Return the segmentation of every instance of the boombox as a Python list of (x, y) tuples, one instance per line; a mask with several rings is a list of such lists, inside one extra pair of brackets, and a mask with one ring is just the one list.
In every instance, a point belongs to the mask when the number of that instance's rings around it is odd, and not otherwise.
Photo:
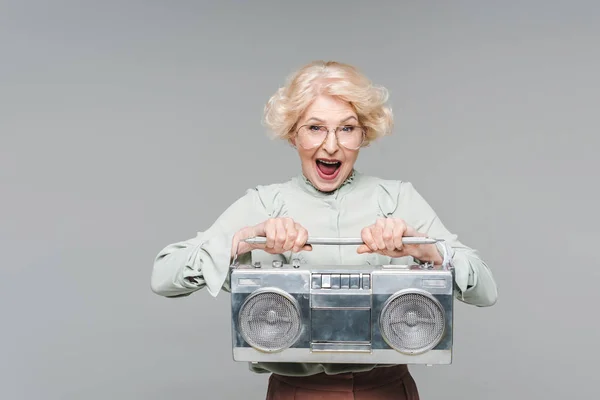
[[(288, 263), (278, 260), (269, 263), (238, 264), (234, 261), (231, 267), (231, 303), (233, 360), (238, 361), (259, 362), (338, 363), (365, 364), (452, 364), (454, 271), (450, 268), (417, 263), (401, 265), (308, 265), (292, 260)], [(317, 239), (309, 239), (308, 244), (363, 244), (359, 239)], [(434, 243), (436, 238), (404, 238), (404, 243)]]

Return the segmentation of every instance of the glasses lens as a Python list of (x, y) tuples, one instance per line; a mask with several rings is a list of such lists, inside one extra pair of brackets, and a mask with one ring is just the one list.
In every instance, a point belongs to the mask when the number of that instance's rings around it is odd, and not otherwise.
[[(311, 149), (317, 147), (323, 144), (328, 134), (328, 128), (324, 126), (310, 125), (305, 125), (300, 128), (298, 132), (298, 143), (302, 148)], [(362, 145), (364, 138), (364, 130), (361, 126), (344, 125), (336, 128), (336, 135), (339, 145), (352, 150), (357, 149)]]
[(310, 125), (302, 126), (298, 132), (299, 144), (305, 148), (312, 148), (320, 146), (324, 141), (327, 136), (328, 132), (327, 128), (322, 126)]
[(340, 145), (345, 147), (349, 149), (356, 149), (360, 147), (363, 141), (364, 137), (364, 131), (362, 127), (349, 125), (347, 126), (338, 127), (337, 132), (338, 141)]

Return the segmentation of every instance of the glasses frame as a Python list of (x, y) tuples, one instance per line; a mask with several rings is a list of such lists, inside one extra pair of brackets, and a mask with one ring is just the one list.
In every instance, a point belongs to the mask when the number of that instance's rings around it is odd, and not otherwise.
[[(357, 150), (361, 148), (365, 142), (366, 136), (366, 130), (363, 126), (357, 125), (341, 125), (336, 127), (333, 130), (328, 127), (324, 125), (312, 124), (304, 124), (296, 129), (295, 134), (296, 138), (299, 138), (299, 131), (305, 127), (316, 126), (327, 129), (327, 133), (322, 142), (310, 147), (300, 146), (305, 149), (309, 150), (320, 147), (325, 143), (328, 138), (330, 133), (333, 132), (338, 145), (349, 150)], [(338, 133), (340, 128), (344, 128), (346, 127), (352, 127), (361, 129), (362, 133), (361, 141), (358, 147), (353, 148), (343, 145), (339, 140)]]

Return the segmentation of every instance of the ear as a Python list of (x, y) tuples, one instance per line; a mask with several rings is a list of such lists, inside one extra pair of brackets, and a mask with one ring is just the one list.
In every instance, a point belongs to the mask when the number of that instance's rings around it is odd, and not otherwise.
[(295, 148), (296, 148), (296, 140), (295, 136), (291, 136), (288, 140), (289, 143)]

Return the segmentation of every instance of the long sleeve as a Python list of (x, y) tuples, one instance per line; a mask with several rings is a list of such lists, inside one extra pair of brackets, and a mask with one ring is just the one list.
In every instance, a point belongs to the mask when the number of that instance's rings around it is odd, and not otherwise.
[(401, 182), (399, 192), (397, 207), (395, 211), (418, 231), (426, 234), (431, 237), (443, 239), (443, 243), (438, 243), (438, 250), (443, 257), (444, 253), (444, 242), (449, 252), (448, 257), (454, 268), (458, 299), (465, 303), (481, 307), (493, 306), (498, 298), (497, 286), (491, 270), (479, 255), (477, 251), (460, 242), (456, 234), (451, 233), (444, 225), (436, 213), (428, 203), (417, 191), (410, 182)]
[(275, 186), (268, 186), (248, 190), (245, 195), (228, 207), (208, 229), (197, 234), (194, 238), (170, 244), (161, 250), (155, 258), (151, 278), (151, 288), (154, 293), (167, 297), (178, 297), (187, 296), (196, 291), (205, 287), (213, 297), (217, 296), (226, 283), (231, 263), (231, 247), (234, 234), (243, 227), (257, 224), (269, 218), (270, 214), (269, 209), (273, 201)]

